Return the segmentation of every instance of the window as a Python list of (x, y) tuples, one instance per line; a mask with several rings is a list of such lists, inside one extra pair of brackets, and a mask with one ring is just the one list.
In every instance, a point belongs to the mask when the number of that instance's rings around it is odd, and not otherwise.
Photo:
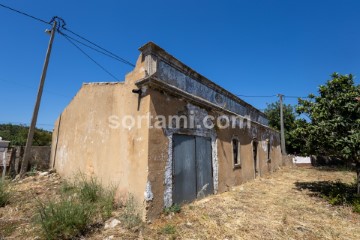
[(233, 157), (234, 167), (240, 167), (240, 153), (239, 144), (239, 140), (234, 138), (232, 141), (233, 153)]
[(270, 162), (271, 161), (270, 156), (270, 154), (271, 148), (269, 139), (266, 140), (267, 144), (267, 161)]

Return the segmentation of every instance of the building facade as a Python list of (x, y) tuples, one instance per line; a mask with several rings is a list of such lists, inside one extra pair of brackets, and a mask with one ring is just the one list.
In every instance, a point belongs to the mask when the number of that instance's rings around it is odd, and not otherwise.
[(231, 187), (272, 172), (282, 165), (279, 133), (268, 127), (268, 121), (263, 113), (193, 70), (150, 41), (140, 49), (140, 56), (133, 71), (128, 74), (124, 82), (118, 83), (96, 83), (84, 84), (78, 93), (56, 121), (53, 136), (51, 164), (63, 177), (70, 177), (79, 172), (99, 178), (105, 185), (117, 186), (117, 196), (121, 198), (130, 193), (143, 205), (144, 216), (151, 218), (156, 217), (164, 208), (176, 203), (180, 204), (204, 197), (210, 194), (225, 192)]

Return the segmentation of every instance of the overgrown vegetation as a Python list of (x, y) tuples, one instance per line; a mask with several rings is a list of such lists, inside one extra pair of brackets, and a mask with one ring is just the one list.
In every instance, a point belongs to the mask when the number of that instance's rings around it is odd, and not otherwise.
[(350, 184), (346, 183), (343, 183), (339, 181), (322, 181), (318, 182), (299, 182), (295, 185), (300, 189), (307, 189), (319, 196), (327, 200), (330, 204), (335, 205), (348, 205), (353, 207), (354, 212), (360, 213), (360, 195), (356, 193), (356, 187), (357, 187), (355, 183)]
[(78, 176), (74, 182), (65, 182), (61, 188), (62, 192), (61, 200), (57, 201), (52, 200), (44, 203), (39, 202), (38, 207), (38, 214), (37, 223), (41, 226), (44, 236), (48, 239), (70, 239), (76, 236), (83, 235), (88, 230), (89, 226), (105, 220), (111, 216), (112, 211), (116, 206), (114, 202), (114, 191), (105, 189), (101, 185), (94, 177), (87, 179), (83, 176)]
[(9, 203), (11, 195), (11, 190), (9, 186), (5, 181), (1, 180), (0, 181), (0, 207), (3, 207)]
[[(305, 155), (313, 155), (331, 157), (340, 159), (345, 163), (356, 163), (357, 179), (357, 193), (360, 194), (360, 96), (360, 85), (356, 84), (352, 75), (342, 75), (337, 73), (333, 73), (330, 79), (323, 85), (319, 86), (318, 94), (309, 94), (308, 97), (303, 99), (299, 98), (295, 116), (293, 107), (286, 104), (284, 108), (285, 136), (289, 153), (299, 153)], [(269, 104), (265, 112), (269, 119), (270, 125), (279, 130), (279, 103)], [(294, 118), (298, 116), (306, 116), (308, 120), (300, 119)]]
[(87, 227), (91, 222), (94, 214), (94, 210), (89, 203), (84, 203), (75, 198), (68, 199), (63, 199), (58, 202), (50, 201), (44, 204), (39, 205), (38, 211), (40, 216), (39, 222), (41, 225), (44, 235), (48, 239), (69, 239), (73, 237), (84, 233)]
[[(28, 126), (21, 125), (5, 124), (0, 124), (0, 137), (1, 137), (5, 140), (10, 141), (10, 144), (14, 146), (25, 146), (28, 132)], [(36, 146), (46, 146), (51, 145), (52, 136), (52, 132), (46, 130), (40, 129), (37, 128), (35, 131), (33, 145)]]
[(166, 234), (174, 234), (176, 233), (176, 229), (175, 226), (174, 226), (170, 224), (166, 224), (161, 230), (161, 233)]
[(131, 229), (136, 230), (142, 226), (142, 222), (141, 218), (140, 209), (134, 197), (135, 196), (130, 195), (129, 196), (124, 205), (124, 208), (120, 216), (121, 221), (127, 229)]
[(181, 211), (181, 206), (179, 204), (175, 204), (170, 207), (168, 207), (164, 209), (164, 213), (167, 215), (171, 213), (180, 213)]

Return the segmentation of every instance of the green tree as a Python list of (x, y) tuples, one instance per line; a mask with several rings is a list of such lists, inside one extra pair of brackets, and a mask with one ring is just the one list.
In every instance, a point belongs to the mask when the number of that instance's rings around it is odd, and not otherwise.
[(358, 193), (360, 193), (360, 102), (358, 99), (360, 95), (360, 85), (355, 85), (352, 75), (342, 75), (334, 73), (331, 80), (328, 80), (325, 85), (320, 86), (318, 92), (318, 97), (311, 93), (308, 100), (304, 99), (299, 99), (299, 104), (296, 111), (300, 114), (306, 114), (310, 120), (310, 124), (298, 127), (297, 131), (306, 137), (304, 148), (310, 154), (338, 157), (348, 162), (355, 162), (357, 165), (358, 187)]
[[(9, 140), (11, 145), (20, 146), (25, 146), (29, 128), (26, 126), (21, 125), (5, 124), (0, 124), (0, 136), (5, 140)], [(34, 134), (34, 138), (33, 145), (36, 146), (46, 146), (51, 144), (52, 137), (52, 133), (48, 131), (41, 129), (36, 129)]]
[[(296, 115), (295, 108), (289, 104), (284, 104), (283, 107), (284, 125), (285, 135), (286, 149), (288, 153), (292, 153), (303, 154), (303, 140), (301, 136), (300, 132), (296, 131), (298, 125), (303, 125), (307, 122), (301, 119), (296, 119)], [(267, 107), (264, 112), (269, 120), (269, 126), (276, 130), (280, 131), (280, 105), (279, 101), (272, 103), (267, 105)]]

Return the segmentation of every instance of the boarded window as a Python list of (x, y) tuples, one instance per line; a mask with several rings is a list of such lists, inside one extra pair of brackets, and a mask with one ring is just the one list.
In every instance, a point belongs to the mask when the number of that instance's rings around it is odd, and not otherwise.
[(240, 166), (240, 148), (238, 139), (234, 139), (232, 140), (233, 154), (233, 158), (234, 166), (236, 167)]

